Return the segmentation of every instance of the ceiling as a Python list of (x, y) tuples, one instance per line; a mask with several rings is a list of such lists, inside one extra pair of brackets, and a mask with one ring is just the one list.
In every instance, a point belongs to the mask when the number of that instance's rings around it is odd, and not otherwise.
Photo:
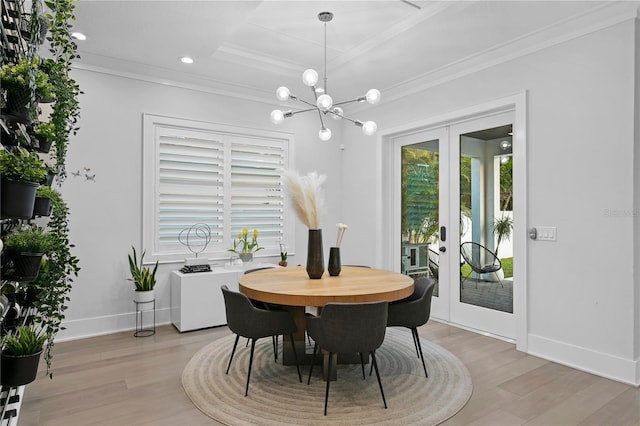
[[(212, 91), (276, 102), (274, 89), (285, 84), (295, 95), (309, 89), (301, 82), (302, 70), (316, 68), (322, 82), (324, 25), (317, 18), (318, 12), (331, 11), (336, 16), (327, 25), (327, 59), (328, 91), (336, 101), (354, 98), (374, 87), (382, 92), (383, 100), (429, 78), (436, 79), (482, 57), (521, 44), (523, 40), (540, 38), (540, 34), (566, 26), (572, 19), (606, 7), (613, 2), (601, 1), (437, 1), (416, 0), (363, 1), (109, 1), (83, 0), (77, 3), (74, 29), (87, 35), (87, 40), (78, 42), (80, 57), (76, 66), (89, 69), (108, 69), (126, 75), (142, 75), (159, 82), (194, 86)], [(178, 59), (185, 55), (194, 58), (194, 64), (185, 65)]]

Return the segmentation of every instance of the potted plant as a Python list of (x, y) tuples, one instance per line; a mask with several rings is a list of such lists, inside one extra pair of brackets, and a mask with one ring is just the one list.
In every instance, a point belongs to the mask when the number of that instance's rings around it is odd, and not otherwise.
[(32, 382), (36, 378), (38, 367), (40, 357), (43, 351), (43, 347), (48, 337), (42, 330), (38, 330), (33, 326), (20, 326), (12, 333), (6, 335), (2, 342), (3, 349), (1, 353), (0, 381), (3, 386), (21, 386)]
[(33, 281), (38, 276), (42, 258), (50, 247), (48, 234), (44, 232), (42, 228), (38, 227), (28, 227), (11, 232), (5, 236), (3, 241), (7, 257), (8, 257), (7, 270), (4, 274), (4, 278), (10, 278), (16, 281), (27, 282)]
[(39, 145), (39, 152), (48, 153), (52, 144), (55, 140), (55, 128), (53, 124), (47, 122), (43, 122), (36, 125), (33, 130), (34, 135), (35, 135)]
[(34, 206), (33, 217), (40, 216), (50, 216), (52, 209), (52, 202), (60, 197), (59, 193), (54, 190), (48, 186), (42, 185), (36, 189), (36, 196)]
[(253, 230), (253, 235), (251, 240), (249, 240), (248, 233), (248, 229), (244, 228), (242, 232), (238, 234), (237, 239), (238, 240), (234, 239), (233, 248), (227, 251), (233, 252), (239, 254), (240, 259), (244, 262), (248, 262), (253, 260), (253, 254), (258, 251), (264, 249), (259, 246), (257, 239), (258, 235), (258, 230), (256, 229)]
[(42, 98), (54, 99), (55, 98), (53, 85), (50, 84), (46, 73), (39, 69), (39, 58), (35, 57), (31, 60), (24, 58), (19, 61), (15, 64), (10, 63), (3, 65), (0, 71), (0, 83), (7, 92), (6, 115), (18, 122), (29, 123), (34, 115), (35, 104)]
[(33, 215), (33, 209), (38, 185), (46, 178), (46, 169), (43, 162), (39, 158), (36, 153), (31, 153), (21, 148), (16, 148), (11, 152), (4, 150), (0, 150), (0, 180), (1, 188), (0, 201), (1, 217), (12, 218), (30, 219)]
[(507, 215), (503, 215), (499, 218), (496, 218), (493, 224), (493, 231), (497, 238), (495, 249), (495, 254), (498, 258), (498, 251), (500, 244), (503, 239), (507, 239), (511, 236), (513, 228), (513, 221), (511, 217)]
[(287, 259), (288, 255), (287, 252), (282, 252), (281, 250), (280, 255), (281, 259), (278, 264), (279, 266), (286, 267), (288, 264)]
[(158, 266), (158, 262), (157, 260), (152, 271), (143, 265), (143, 260), (145, 255), (145, 251), (143, 251), (138, 263), (137, 254), (135, 249), (132, 245), (133, 254), (129, 254), (128, 258), (130, 270), (135, 287), (134, 300), (139, 303), (144, 303), (153, 301), (155, 298), (154, 290), (156, 282), (156, 277), (155, 277)]

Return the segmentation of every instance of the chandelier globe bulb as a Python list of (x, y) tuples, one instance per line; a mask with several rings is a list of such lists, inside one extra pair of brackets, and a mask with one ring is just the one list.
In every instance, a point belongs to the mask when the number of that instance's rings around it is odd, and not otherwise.
[(279, 124), (283, 123), (285, 118), (284, 115), (283, 111), (276, 109), (271, 112), (270, 117), (271, 121), (275, 124)]
[(381, 98), (381, 94), (379, 90), (375, 89), (370, 89), (366, 94), (366, 101), (370, 104), (374, 105), (379, 103)]
[(366, 121), (368, 122), (363, 123), (362, 129), (364, 134), (368, 136), (370, 136), (376, 133), (377, 131), (377, 125), (375, 122), (371, 121)]
[(283, 86), (280, 86), (276, 91), (276, 95), (277, 99), (281, 101), (285, 101), (289, 99), (290, 95), (290, 91), (287, 87)]
[(332, 133), (330, 129), (325, 127), (323, 127), (319, 132), (319, 138), (323, 141), (327, 141), (331, 139)]
[(325, 111), (329, 110), (333, 105), (333, 102), (332, 97), (326, 94), (323, 94), (318, 97), (317, 102), (317, 106), (320, 110)]
[(313, 87), (317, 84), (318, 80), (318, 72), (312, 69), (308, 69), (303, 72), (302, 77), (303, 83), (309, 87)]

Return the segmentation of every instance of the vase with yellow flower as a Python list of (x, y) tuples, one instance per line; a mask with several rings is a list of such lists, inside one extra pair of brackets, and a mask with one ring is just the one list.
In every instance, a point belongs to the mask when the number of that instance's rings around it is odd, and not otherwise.
[(256, 229), (253, 230), (252, 239), (249, 238), (249, 233), (248, 229), (244, 228), (241, 233), (237, 234), (237, 239), (234, 239), (233, 244), (233, 248), (227, 251), (233, 252), (238, 254), (240, 258), (243, 262), (249, 262), (253, 260), (253, 254), (258, 251), (263, 249), (263, 247), (260, 247), (257, 240), (258, 234), (258, 230)]

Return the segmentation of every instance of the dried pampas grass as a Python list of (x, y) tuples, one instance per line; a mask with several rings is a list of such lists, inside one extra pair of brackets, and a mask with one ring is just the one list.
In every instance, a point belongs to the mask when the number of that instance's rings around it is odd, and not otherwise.
[(296, 171), (286, 171), (284, 174), (284, 185), (290, 197), (294, 208), (300, 220), (310, 229), (320, 229), (320, 215), (324, 201), (321, 186), (326, 179), (326, 175), (320, 175), (316, 172), (312, 172), (305, 176), (300, 176)]

